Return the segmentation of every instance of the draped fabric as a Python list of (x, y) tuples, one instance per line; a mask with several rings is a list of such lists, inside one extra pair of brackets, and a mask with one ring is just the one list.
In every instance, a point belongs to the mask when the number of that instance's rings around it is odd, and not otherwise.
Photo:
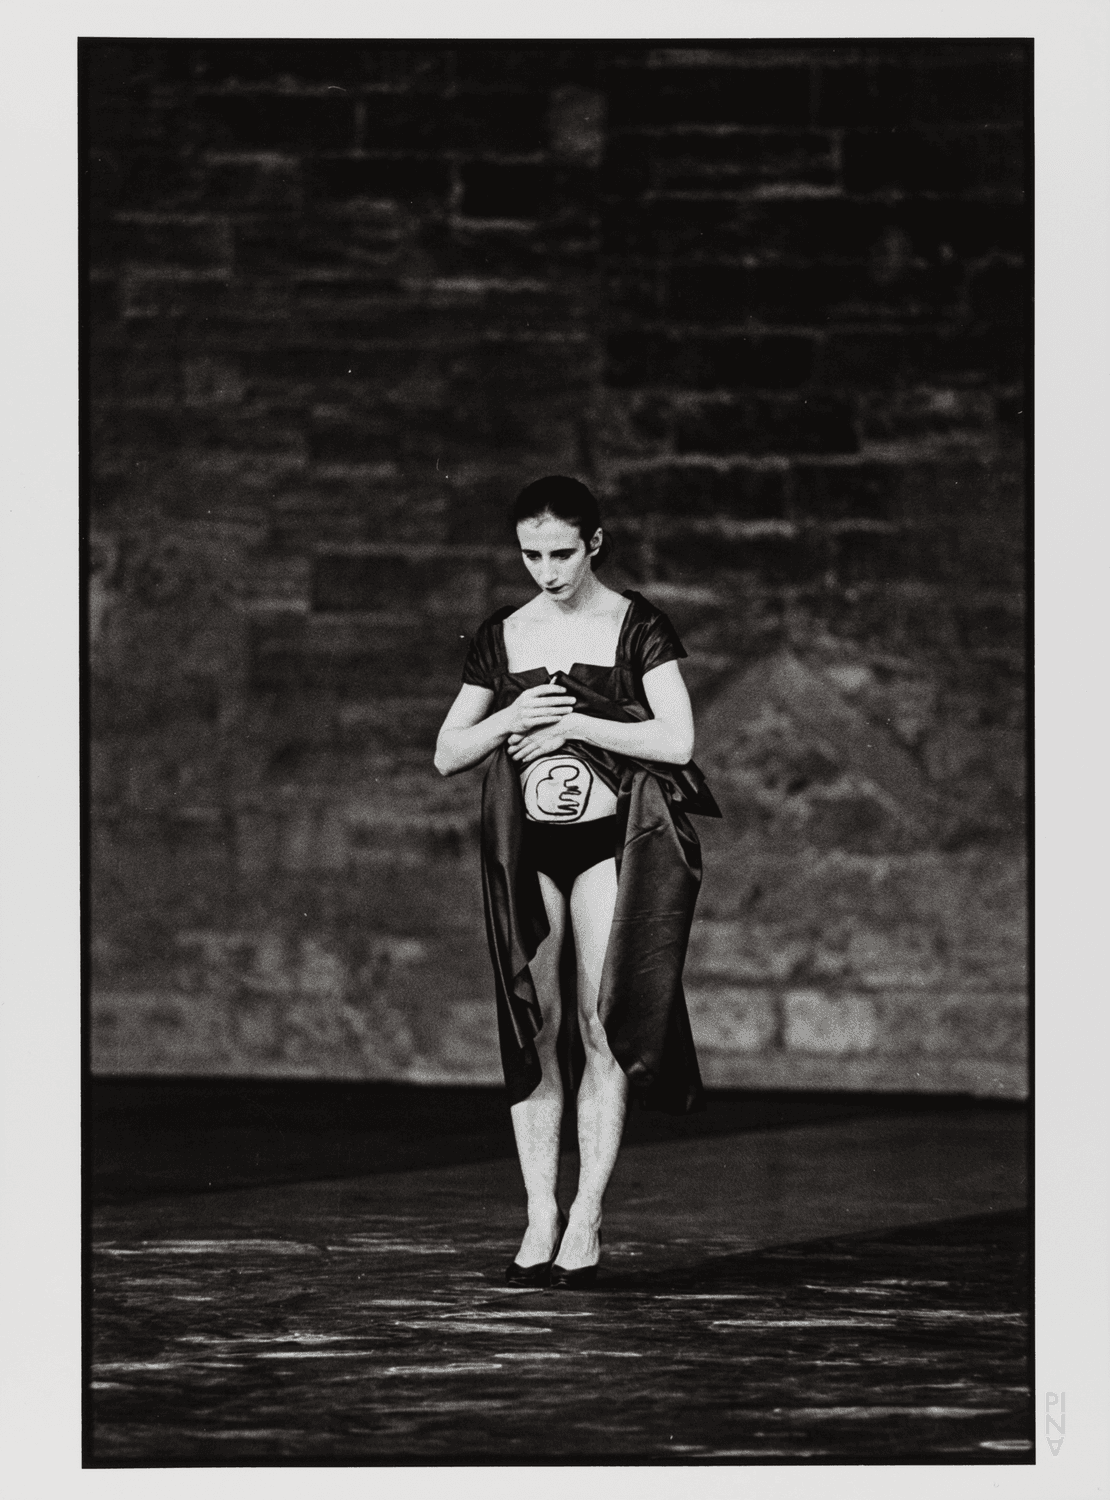
[[(614, 853), (618, 874), (616, 906), (601, 979), (598, 1010), (610, 1046), (642, 1106), (679, 1114), (704, 1108), (703, 1093), (682, 984), (682, 971), (701, 875), (701, 850), (688, 815), (721, 816), (701, 773), (693, 763), (679, 767), (624, 756), (570, 740), (567, 744), (618, 797)], [(487, 934), (494, 972), (501, 1057), (511, 1104), (529, 1097), (541, 1080), (541, 1070), (534, 1042), (542, 1019), (529, 965), (549, 929), (536, 871), (520, 856), (525, 817), (518, 767), (502, 747), (493, 755), (482, 789), (482, 877)], [(666, 616), (634, 594), (613, 668), (576, 663), (569, 673), (508, 673), (495, 616), (479, 633), (467, 666), (495, 691), (494, 709), (500, 709), (537, 681), (552, 681), (574, 696), (576, 712), (629, 722), (651, 718), (642, 694), (642, 673), (684, 652)], [(559, 1057), (566, 1085), (573, 1090), (582, 1059), (565, 993)]]

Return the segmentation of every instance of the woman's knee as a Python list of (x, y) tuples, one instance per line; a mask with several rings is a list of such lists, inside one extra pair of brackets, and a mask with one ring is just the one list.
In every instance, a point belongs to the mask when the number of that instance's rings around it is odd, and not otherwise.
[(542, 1027), (533, 1040), (538, 1056), (546, 1071), (548, 1062), (555, 1060), (558, 1036), (561, 1022), (561, 1007), (557, 995), (553, 1001), (541, 1007)]
[(606, 1064), (615, 1062), (604, 1028), (596, 1013), (583, 1013), (581, 1007), (578, 1015), (579, 1031), (587, 1058)]

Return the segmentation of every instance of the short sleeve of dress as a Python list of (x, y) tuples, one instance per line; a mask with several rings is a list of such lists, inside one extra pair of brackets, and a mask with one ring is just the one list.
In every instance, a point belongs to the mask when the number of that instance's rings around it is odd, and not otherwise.
[(636, 669), (641, 677), (654, 668), (667, 662), (685, 658), (687, 654), (671, 621), (663, 611), (653, 608), (650, 617), (644, 622), (634, 646), (634, 661)]
[(462, 683), (492, 689), (499, 671), (499, 659), (492, 621), (487, 619), (477, 630), (469, 645), (462, 672)]

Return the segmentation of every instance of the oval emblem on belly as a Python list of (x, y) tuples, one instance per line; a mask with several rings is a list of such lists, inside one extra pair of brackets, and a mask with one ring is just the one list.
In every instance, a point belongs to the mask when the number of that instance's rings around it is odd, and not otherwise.
[(591, 769), (579, 759), (553, 757), (541, 761), (529, 768), (522, 778), (522, 786), (526, 810), (530, 817), (538, 821), (570, 822), (578, 820), (585, 811), (594, 779)]

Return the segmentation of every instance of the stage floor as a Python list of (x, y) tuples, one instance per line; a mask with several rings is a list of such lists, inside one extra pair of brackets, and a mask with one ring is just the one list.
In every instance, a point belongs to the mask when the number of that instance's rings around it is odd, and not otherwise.
[[(524, 1223), (517, 1164), (507, 1157), (202, 1193), (173, 1190), (170, 1173), (146, 1197), (117, 1190), (92, 1211), (90, 1382), (86, 1461), (96, 1466), (546, 1463), (1032, 1462), (1025, 1192), (1025, 1115), (1021, 1107), (959, 1102), (939, 1110), (927, 1101), (809, 1123), (696, 1134), (627, 1146), (609, 1191), (601, 1272), (593, 1292), (514, 1291), (501, 1280)], [(562, 1201), (571, 1197), (576, 1161), (566, 1158)]]

